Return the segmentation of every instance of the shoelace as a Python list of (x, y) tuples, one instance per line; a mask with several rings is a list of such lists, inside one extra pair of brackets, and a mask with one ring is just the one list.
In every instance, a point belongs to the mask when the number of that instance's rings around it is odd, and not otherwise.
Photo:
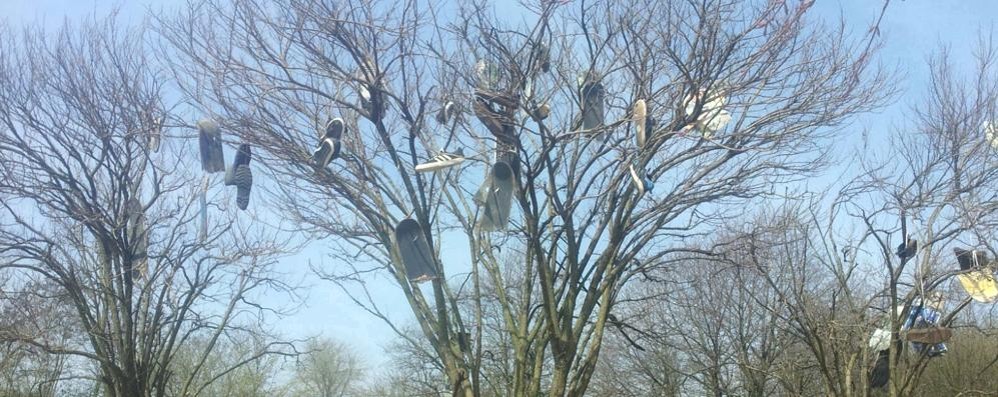
[(437, 155), (432, 158), (432, 161), (437, 162), (443, 162), (452, 160), (458, 157), (447, 153), (442, 153)]

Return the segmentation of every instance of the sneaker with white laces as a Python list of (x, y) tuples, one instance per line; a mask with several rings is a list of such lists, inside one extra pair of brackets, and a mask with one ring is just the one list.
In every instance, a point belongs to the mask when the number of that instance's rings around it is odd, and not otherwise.
[(420, 172), (430, 172), (454, 166), (462, 163), (465, 159), (463, 153), (463, 149), (460, 148), (453, 153), (441, 153), (433, 157), (427, 162), (415, 166), (415, 171)]
[(326, 125), (325, 132), (321, 139), (312, 156), (312, 160), (318, 168), (325, 168), (331, 161), (339, 156), (340, 148), (341, 147), (340, 140), (345, 130), (345, 126), (342, 118), (333, 118)]

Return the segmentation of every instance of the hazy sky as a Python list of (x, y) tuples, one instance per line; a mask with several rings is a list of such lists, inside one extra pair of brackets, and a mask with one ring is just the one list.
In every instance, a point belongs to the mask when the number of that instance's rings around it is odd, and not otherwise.
[[(998, 0), (892, 0), (880, 30), (886, 43), (879, 60), (889, 66), (897, 66), (904, 74), (900, 87), (904, 91), (897, 102), (877, 114), (861, 116), (853, 123), (837, 146), (843, 150), (854, 150), (860, 133), (866, 128), (874, 136), (882, 136), (894, 127), (903, 125), (904, 112), (924, 94), (927, 71), (925, 61), (928, 54), (942, 45), (950, 46), (955, 59), (968, 66), (979, 33), (991, 30), (998, 11)], [(312, 286), (299, 313), (279, 323), (279, 329), (297, 337), (324, 334), (348, 343), (359, 353), (367, 356), (367, 365), (374, 368), (383, 361), (381, 347), (394, 336), (383, 323), (355, 307), (340, 291), (330, 284), (308, 279)], [(180, 0), (103, 1), (97, 0), (0, 0), (0, 17), (15, 26), (40, 20), (49, 26), (57, 25), (65, 18), (75, 19), (91, 15), (103, 16), (116, 7), (120, 7), (123, 21), (141, 21), (145, 8), (165, 9), (184, 2)], [(840, 17), (844, 18), (847, 26), (855, 35), (862, 35), (878, 15), (883, 2), (879, 0), (819, 0), (815, 6), (816, 15), (811, 18), (833, 26)], [(383, 279), (371, 284), (373, 294), (388, 307), (393, 319), (405, 323), (410, 316), (401, 294)], [(281, 264), (281, 269), (305, 278), (308, 263), (323, 266), (336, 266), (317, 249), (308, 251)]]

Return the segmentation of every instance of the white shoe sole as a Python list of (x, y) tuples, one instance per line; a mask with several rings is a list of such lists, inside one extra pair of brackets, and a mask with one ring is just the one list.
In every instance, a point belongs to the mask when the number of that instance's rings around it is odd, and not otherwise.
[(644, 193), (644, 188), (643, 183), (640, 177), (639, 177), (634, 169), (633, 165), (629, 166), (629, 171), (633, 181), (634, 181), (635, 185), (640, 193)]
[(459, 164), (463, 162), (465, 158), (456, 158), (458, 159), (447, 160), (449, 161), (439, 162), (425, 163), (416, 165), (415, 170), (417, 172), (430, 172), (454, 166)]

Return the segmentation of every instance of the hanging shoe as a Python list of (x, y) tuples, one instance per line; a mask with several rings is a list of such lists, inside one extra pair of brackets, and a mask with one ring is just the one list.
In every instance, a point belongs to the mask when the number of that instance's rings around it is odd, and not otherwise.
[(896, 253), (902, 261), (903, 261), (914, 256), (917, 250), (918, 246), (917, 240), (913, 238), (908, 238), (906, 242), (902, 242), (898, 247)]
[(453, 153), (440, 153), (429, 160), (431, 161), (416, 165), (415, 171), (420, 172), (431, 172), (461, 164), (465, 159), (462, 148), (460, 148)]
[(995, 279), (994, 274), (989, 271), (982, 269), (967, 272), (956, 276), (962, 287), (971, 298), (978, 302), (985, 303), (990, 303), (998, 299), (998, 283)]
[(953, 251), (956, 256), (961, 270), (969, 270), (973, 268), (978, 268), (987, 266), (989, 261), (985, 252), (981, 250), (966, 250), (958, 248), (954, 248)]
[(640, 99), (635, 102), (633, 109), (633, 121), (636, 127), (636, 140), (638, 148), (643, 148), (647, 140), (647, 132), (646, 128), (647, 124), (647, 110), (645, 100)]
[(252, 173), (249, 166), (251, 158), (251, 150), (249, 145), (244, 143), (239, 146), (232, 167), (227, 169), (224, 180), (224, 185), (235, 186), (237, 190), (237, 198), (236, 196), (237, 206), (242, 210), (246, 210), (248, 206), (249, 196), (252, 186)]
[(546, 73), (550, 71), (550, 53), (549, 49), (545, 44), (537, 43), (533, 48), (533, 56), (535, 60), (535, 64), (540, 72)]
[(249, 144), (241, 144), (238, 148), (232, 167), (226, 169), (223, 183), (227, 186), (235, 186), (234, 177), (234, 173), (236, 168), (241, 165), (249, 165), (251, 158), (251, 152)]
[(199, 145), (202, 167), (205, 172), (212, 173), (225, 171), (224, 156), (222, 149), (222, 141), (220, 128), (214, 120), (208, 119), (203, 119), (197, 122), (197, 126), (199, 133)]
[(635, 168), (633, 164), (629, 166), (630, 174), (634, 183), (638, 190), (640, 195), (646, 192), (650, 192), (654, 189), (654, 184), (647, 174), (648, 173), (643, 172), (639, 175)]
[[(719, 95), (714, 92), (708, 94), (702, 91), (698, 94), (693, 96), (688, 96), (685, 100), (687, 117), (694, 117), (697, 101), (704, 101), (701, 107), (700, 112), (693, 124), (696, 129), (700, 131), (704, 139), (711, 139), (714, 133), (724, 128), (732, 119), (730, 113), (723, 109), (727, 99), (724, 95)], [(700, 97), (706, 94), (708, 99)]]
[(698, 121), (704, 139), (710, 139), (713, 137), (714, 133), (724, 128), (732, 119), (731, 115), (728, 111), (721, 109), (707, 119)]
[(483, 206), (478, 223), (482, 231), (493, 231), (506, 230), (510, 215), (514, 185), (514, 169), (507, 161), (498, 160), (493, 166), (491, 172), (487, 175), (483, 184), (474, 198), (479, 205)]
[(443, 107), (439, 110), (435, 117), (438, 123), (446, 125), (450, 122), (456, 114), (457, 110), (457, 105), (451, 101), (447, 101)]
[(244, 164), (242, 164), (234, 167), (232, 183), (237, 189), (236, 201), (238, 207), (242, 210), (247, 210), (248, 205), (253, 182), (252, 172), (249, 166)]
[(423, 233), (422, 227), (415, 219), (405, 219), (398, 224), (395, 229), (396, 244), (404, 266), (407, 278), (414, 283), (418, 283), (437, 279), (438, 275), (434, 265), (434, 256), (429, 244)]
[(161, 145), (162, 137), (163, 121), (163, 117), (161, 116), (153, 120), (153, 124), (150, 131), (148, 141), (148, 149), (157, 154)]
[(582, 128), (585, 130), (592, 130), (604, 125), (604, 119), (605, 91), (603, 86), (599, 81), (595, 81), (594, 75), (590, 73), (589, 77), (580, 77), (580, 85), (579, 87), (582, 106)]
[(872, 388), (880, 388), (885, 386), (889, 379), (890, 372), (888, 350), (882, 350), (878, 355), (878, 357), (874, 366), (870, 373), (869, 383)]
[(537, 107), (534, 111), (534, 116), (541, 120), (545, 120), (550, 114), (550, 107), (546, 102)]
[(646, 116), (645, 124), (644, 128), (646, 141), (650, 139), (653, 136), (658, 125), (657, 121), (654, 117), (650, 116)]
[(318, 168), (325, 168), (331, 161), (339, 156), (341, 143), (340, 142), (342, 135), (345, 131), (345, 126), (342, 118), (333, 118), (326, 125), (325, 132), (312, 156), (312, 160)]

